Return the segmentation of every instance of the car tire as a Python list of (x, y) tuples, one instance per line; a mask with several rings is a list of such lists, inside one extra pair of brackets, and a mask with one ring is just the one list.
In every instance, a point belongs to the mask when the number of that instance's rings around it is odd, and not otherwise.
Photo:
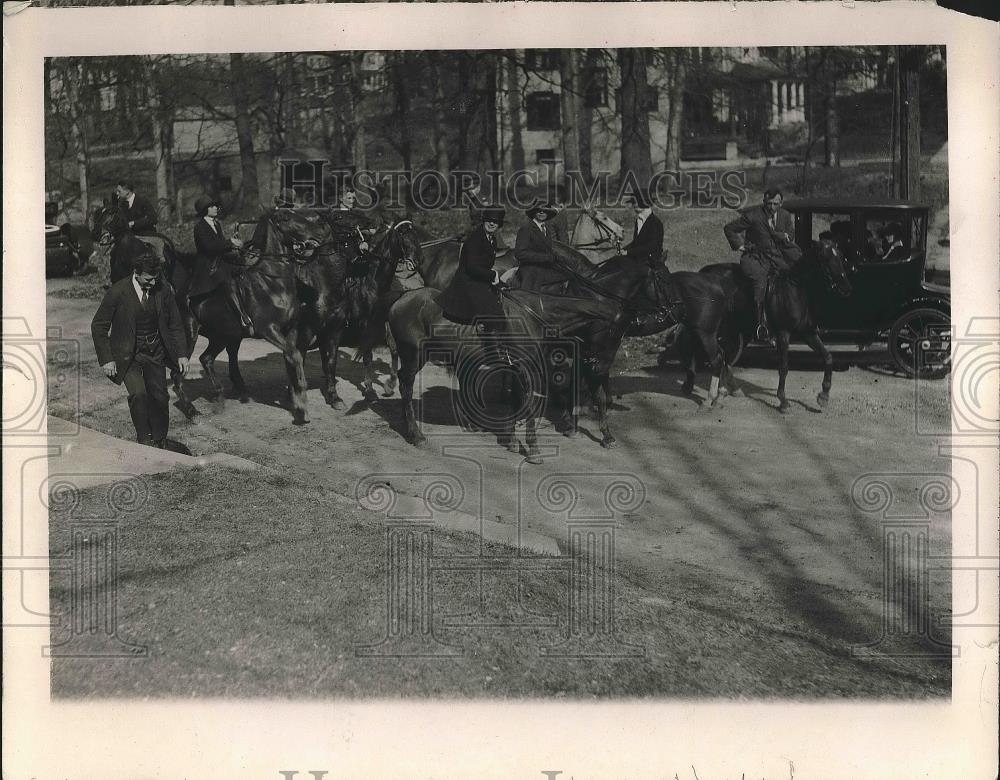
[(950, 316), (942, 310), (928, 307), (913, 309), (903, 313), (890, 328), (888, 346), (895, 367), (908, 376), (924, 379), (937, 379), (945, 376), (951, 371), (951, 325)]

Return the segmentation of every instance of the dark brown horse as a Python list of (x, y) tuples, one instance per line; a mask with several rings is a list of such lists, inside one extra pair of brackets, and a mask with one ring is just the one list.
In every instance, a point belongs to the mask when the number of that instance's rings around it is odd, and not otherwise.
[(316, 246), (311, 250), (313, 261), (299, 268), (300, 296), (304, 306), (304, 317), (300, 333), (303, 349), (318, 345), (323, 365), (323, 396), (333, 408), (341, 409), (344, 405), (336, 390), (336, 367), (340, 345), (346, 341), (355, 344), (363, 358), (366, 376), (363, 391), (369, 399), (374, 392), (373, 385), (372, 350), (384, 339), (387, 313), (392, 301), (391, 290), (398, 265), (402, 262), (412, 271), (421, 261), (420, 243), (411, 221), (384, 219), (381, 227), (372, 239), (368, 253), (357, 258), (337, 247), (325, 225), (314, 225), (308, 232)]
[[(246, 309), (253, 321), (257, 335), (280, 349), (286, 366), (294, 424), (309, 423), (306, 399), (306, 382), (303, 353), (300, 347), (300, 331), (303, 313), (298, 290), (297, 268), (312, 261), (304, 255), (307, 238), (287, 229), (278, 230), (269, 214), (262, 218), (264, 240), (262, 246), (242, 254), (243, 265), (234, 267), (234, 283)], [(244, 336), (239, 316), (218, 289), (208, 295), (188, 302), (193, 315), (188, 336), (191, 350), (199, 333), (208, 339), (208, 346), (199, 358), (213, 389), (212, 397), (222, 397), (222, 388), (214, 369), (215, 358), (225, 349), (229, 359), (229, 374), (234, 390), (243, 403), (250, 399), (238, 365), (238, 351)]]
[[(522, 417), (525, 421), (527, 455), (532, 462), (539, 462), (535, 434), (536, 406), (529, 402), (530, 397), (544, 394), (550, 385), (546, 347), (555, 341), (565, 345), (570, 338), (577, 345), (583, 375), (597, 403), (603, 447), (615, 447), (615, 439), (608, 427), (607, 408), (610, 401), (608, 375), (627, 323), (620, 306), (610, 300), (547, 295), (517, 290), (504, 292), (502, 302), (508, 324), (508, 342), (535, 349), (542, 359), (532, 361), (513, 359), (516, 392), (512, 398), (511, 413), (501, 419), (500, 440), (513, 452), (521, 448), (513, 436), (514, 421)], [(451, 366), (458, 376), (460, 402), (476, 404), (475, 390), (469, 388), (479, 372), (485, 345), (477, 325), (458, 325), (447, 321), (435, 300), (437, 291), (429, 287), (407, 292), (389, 310), (389, 325), (401, 359), (399, 375), (406, 439), (417, 446), (426, 439), (417, 426), (413, 405), (413, 388), (416, 375), (429, 359), (437, 358)], [(475, 417), (478, 410), (466, 407), (467, 416)]]
[[(788, 349), (792, 337), (800, 338), (823, 358), (824, 374), (817, 402), (821, 408), (828, 404), (832, 381), (833, 359), (820, 337), (812, 306), (827, 288), (845, 297), (852, 293), (843, 254), (832, 240), (822, 238), (810, 248), (790, 271), (773, 275), (769, 281), (765, 302), (765, 311), (769, 323), (774, 332), (779, 361), (778, 408), (783, 414), (790, 409), (785, 390), (788, 367)], [(732, 341), (739, 337), (749, 340), (754, 331), (755, 321), (752, 286), (735, 262), (705, 266), (699, 273), (717, 279), (723, 286), (729, 299), (725, 328)], [(691, 355), (685, 354), (682, 346), (682, 355), (687, 365), (689, 383), (693, 385), (695, 363)], [(727, 366), (728, 385), (735, 391), (737, 387), (732, 379), (731, 366)]]

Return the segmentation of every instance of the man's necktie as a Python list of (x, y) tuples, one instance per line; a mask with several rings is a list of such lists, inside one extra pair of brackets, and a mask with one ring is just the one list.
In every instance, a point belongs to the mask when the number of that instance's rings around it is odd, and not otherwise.
[(147, 307), (149, 298), (149, 288), (143, 285), (142, 290), (141, 304), (144, 308)]

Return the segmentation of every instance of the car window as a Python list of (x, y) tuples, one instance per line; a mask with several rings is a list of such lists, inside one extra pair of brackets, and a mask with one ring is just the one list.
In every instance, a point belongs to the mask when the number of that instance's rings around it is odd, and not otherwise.
[(841, 213), (813, 213), (812, 218), (811, 240), (815, 242), (823, 238), (833, 240), (844, 255), (849, 254), (853, 247), (852, 233), (850, 215)]
[(921, 220), (904, 214), (891, 214), (875, 217), (870, 217), (865, 220), (864, 227), (865, 244), (862, 255), (865, 262), (874, 263), (903, 262), (909, 259), (912, 248), (920, 243)]

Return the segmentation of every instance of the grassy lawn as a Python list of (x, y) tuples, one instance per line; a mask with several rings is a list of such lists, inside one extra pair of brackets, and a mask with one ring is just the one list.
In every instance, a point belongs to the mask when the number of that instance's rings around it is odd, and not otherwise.
[[(698, 582), (710, 572), (641, 572), (622, 566), (614, 579), (618, 635), (641, 655), (617, 658), (547, 657), (541, 649), (558, 645), (567, 634), (567, 557), (549, 558), (550, 567), (518, 577), (514, 572), (484, 572), (481, 590), (475, 572), (442, 566), (433, 576), (434, 633), (456, 651), (450, 658), (364, 657), (357, 648), (376, 643), (385, 635), (385, 528), (377, 515), (358, 510), (338, 495), (298, 482), (293, 475), (266, 471), (249, 474), (213, 468), (146, 476), (149, 497), (144, 507), (121, 518), (118, 569), (119, 637), (149, 648), (147, 657), (53, 659), (52, 686), (54, 698), (101, 697), (500, 697), (787, 696), (834, 695), (909, 696), (948, 695), (948, 674), (895, 668), (891, 660), (859, 664), (844, 646), (784, 621), (781, 608), (762, 593), (713, 595)], [(480, 553), (479, 538), (434, 531), (434, 567)], [(52, 555), (67, 555), (71, 517), (55, 510), (50, 519)], [(52, 610), (65, 614), (70, 604), (70, 574), (64, 571), (51, 576)], [(100, 515), (106, 488), (85, 490), (76, 517)], [(464, 614), (493, 625), (445, 625), (446, 617)], [(486, 543), (482, 555), (511, 557), (513, 550)], [(66, 638), (66, 629), (54, 629), (53, 642)]]

